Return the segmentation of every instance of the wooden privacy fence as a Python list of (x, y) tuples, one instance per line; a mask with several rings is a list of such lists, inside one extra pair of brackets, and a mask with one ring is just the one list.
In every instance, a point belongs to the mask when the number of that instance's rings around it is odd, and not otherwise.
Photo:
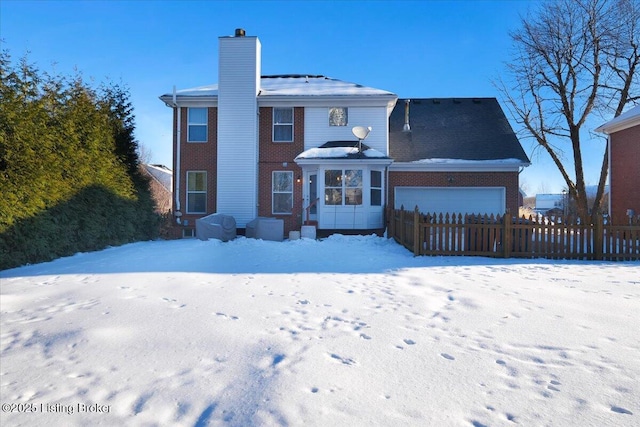
[(423, 214), (416, 207), (414, 211), (406, 211), (402, 209), (387, 209), (388, 235), (417, 255), (455, 255), (501, 257), (602, 260), (640, 260), (640, 217), (633, 218), (628, 225), (611, 225), (601, 216), (592, 224), (573, 217), (547, 217), (535, 216), (515, 218), (508, 213), (501, 215)]

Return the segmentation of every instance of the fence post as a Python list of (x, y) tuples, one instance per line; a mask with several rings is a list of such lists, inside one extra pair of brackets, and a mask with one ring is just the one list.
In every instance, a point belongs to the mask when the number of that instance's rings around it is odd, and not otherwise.
[(502, 230), (503, 236), (502, 240), (503, 250), (503, 258), (509, 258), (511, 250), (512, 242), (512, 218), (508, 209), (503, 216), (503, 225)]
[(594, 260), (603, 260), (603, 250), (604, 232), (603, 215), (597, 213), (594, 225), (594, 234), (593, 238), (594, 242)]
[(420, 213), (417, 204), (414, 210), (414, 221), (413, 238), (414, 246), (413, 248), (414, 256), (420, 255), (420, 245), (421, 247), (420, 240)]
[(388, 237), (395, 238), (394, 226), (395, 216), (395, 210), (388, 206), (387, 207), (387, 216), (386, 216), (388, 227)]
[(401, 245), (406, 247), (405, 242), (405, 222), (404, 224), (405, 212), (404, 207), (405, 206), (401, 205), (400, 218), (400, 243)]

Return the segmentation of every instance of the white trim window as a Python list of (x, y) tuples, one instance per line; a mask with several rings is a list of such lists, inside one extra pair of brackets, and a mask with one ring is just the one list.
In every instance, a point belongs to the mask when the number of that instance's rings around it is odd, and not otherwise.
[(273, 107), (273, 142), (293, 142), (293, 132), (294, 108), (277, 108)]
[(206, 213), (207, 199), (207, 171), (187, 171), (187, 213), (198, 214), (202, 214)]
[(363, 170), (348, 170), (325, 170), (325, 205), (362, 205), (363, 177)]
[(348, 107), (329, 107), (329, 126), (348, 126)]
[(272, 214), (291, 214), (293, 210), (293, 171), (272, 171)]
[(370, 170), (370, 181), (371, 179), (370, 188), (370, 206), (382, 206), (382, 171)]
[(208, 112), (208, 108), (188, 108), (188, 129), (187, 142), (207, 142), (208, 124), (207, 116)]

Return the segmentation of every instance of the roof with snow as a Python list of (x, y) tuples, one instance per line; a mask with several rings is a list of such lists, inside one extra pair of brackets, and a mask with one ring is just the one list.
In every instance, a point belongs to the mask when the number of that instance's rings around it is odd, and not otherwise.
[(410, 99), (409, 104), (409, 132), (403, 131), (405, 120), (405, 99), (399, 99), (390, 117), (389, 130), (390, 157), (396, 162), (447, 163), (458, 162), (501, 162), (517, 164), (531, 164), (529, 160), (498, 102), (495, 98), (427, 98), (423, 99)]
[(172, 191), (172, 186), (173, 174), (171, 170), (167, 167), (163, 165), (155, 164), (143, 164), (144, 169), (154, 178), (165, 188), (169, 191)]
[(297, 156), (295, 160), (310, 159), (371, 159), (375, 158), (382, 159), (390, 159), (379, 151), (371, 148), (362, 142), (361, 146), (362, 152), (359, 151), (359, 146), (358, 141), (330, 141), (318, 147), (306, 150)]
[[(259, 97), (282, 96), (382, 96), (395, 97), (396, 95), (390, 92), (319, 75), (287, 74), (289, 75), (271, 75), (261, 76)], [(212, 84), (188, 89), (176, 90), (176, 97), (218, 97), (218, 84)], [(173, 94), (169, 93), (161, 96), (161, 98), (171, 98)]]
[(608, 134), (622, 130), (626, 129), (633, 126), (640, 125), (640, 105), (637, 105), (629, 110), (610, 121), (602, 125), (595, 130), (601, 132)]

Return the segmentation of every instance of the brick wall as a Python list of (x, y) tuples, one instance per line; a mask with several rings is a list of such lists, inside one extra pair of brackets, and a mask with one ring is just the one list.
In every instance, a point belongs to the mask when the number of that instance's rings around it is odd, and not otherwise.
[(626, 213), (628, 209), (633, 209), (636, 215), (640, 215), (640, 126), (636, 126), (611, 134), (611, 158), (610, 185), (611, 199), (610, 212), (613, 223), (619, 225), (628, 224), (628, 217)]
[[(272, 107), (261, 107), (259, 121), (259, 169), (258, 216), (273, 217), (284, 220), (285, 237), (292, 230), (300, 229), (302, 208), (302, 181), (297, 183), (297, 177), (302, 178), (302, 169), (294, 162), (294, 158), (304, 150), (304, 108), (300, 107), (294, 108), (294, 142), (272, 142)], [(294, 180), (293, 203), (293, 211), (291, 215), (278, 215), (272, 213), (272, 171), (292, 171)]]
[[(187, 142), (188, 115), (187, 108), (181, 108), (181, 148), (180, 158), (181, 165), (179, 169), (180, 177), (180, 188), (179, 192), (182, 216), (182, 220), (187, 220), (189, 224), (186, 228), (195, 228), (195, 219), (211, 214), (216, 212), (216, 185), (217, 163), (217, 108), (208, 108), (208, 133), (207, 142), (199, 143)], [(206, 214), (186, 214), (186, 177), (188, 171), (207, 171), (207, 201)], [(178, 172), (177, 163), (177, 131), (177, 115), (174, 109), (174, 142), (173, 146), (174, 158), (174, 174)], [(174, 194), (173, 211), (178, 211), (175, 200), (177, 178), (174, 175)]]
[(439, 187), (506, 187), (506, 206), (513, 215), (517, 215), (519, 204), (519, 195), (518, 172), (390, 172), (389, 177), (389, 199), (386, 206), (394, 207), (394, 192), (393, 190), (395, 186), (416, 186)]

